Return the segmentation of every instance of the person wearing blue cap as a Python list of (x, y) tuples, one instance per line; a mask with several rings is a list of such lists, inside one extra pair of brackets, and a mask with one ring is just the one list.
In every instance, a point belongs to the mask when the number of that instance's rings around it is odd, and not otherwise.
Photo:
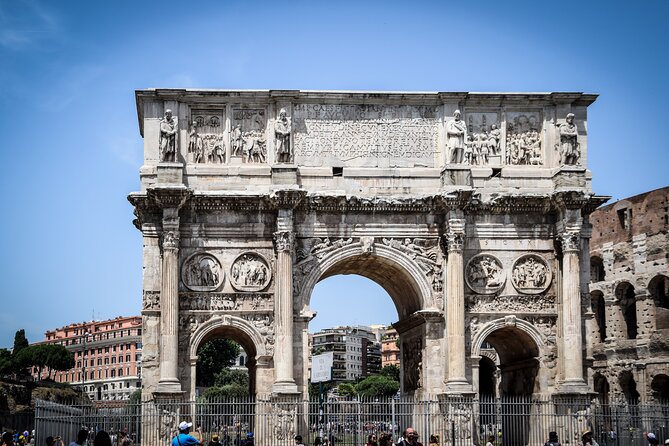
[(172, 439), (172, 446), (200, 446), (203, 444), (195, 438), (189, 434), (189, 431), (192, 426), (192, 423), (183, 421), (178, 425), (179, 432), (177, 436)]

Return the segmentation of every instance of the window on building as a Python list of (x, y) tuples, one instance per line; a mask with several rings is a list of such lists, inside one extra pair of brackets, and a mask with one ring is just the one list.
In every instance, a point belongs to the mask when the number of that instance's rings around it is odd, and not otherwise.
[(104, 359), (104, 364), (107, 365), (109, 364), (109, 358), (107, 357), (105, 358)]
[(137, 349), (141, 349), (142, 347), (142, 346), (141, 342), (139, 342), (135, 344)]
[(124, 369), (120, 368), (118, 370), (118, 375), (119, 377), (123, 376), (123, 370)]
[[(110, 371), (110, 375), (113, 379), (116, 375), (116, 370), (114, 369), (113, 369)], [(112, 388), (114, 388), (114, 384), (112, 384)]]
[(102, 358), (98, 358), (97, 360), (97, 364), (98, 366), (102, 365)]
[(125, 358), (125, 361), (129, 363), (131, 360), (131, 355), (129, 354), (127, 354)]
[(111, 359), (111, 363), (114, 364), (116, 363), (116, 358), (114, 355)]

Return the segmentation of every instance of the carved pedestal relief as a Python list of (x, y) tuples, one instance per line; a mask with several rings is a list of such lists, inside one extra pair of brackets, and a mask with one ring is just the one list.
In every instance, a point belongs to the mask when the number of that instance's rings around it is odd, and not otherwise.
[(236, 290), (245, 291), (259, 291), (267, 287), (271, 279), (271, 271), (268, 262), (260, 255), (256, 253), (248, 252), (242, 254), (235, 259), (231, 266), (230, 273), (230, 282)]
[(212, 164), (223, 164), (226, 160), (226, 145), (224, 135), (224, 111), (199, 111), (193, 110), (192, 117), (189, 128), (188, 162), (199, 164), (207, 163)]
[(465, 272), (465, 279), (470, 289), (479, 294), (492, 294), (502, 289), (506, 281), (502, 264), (496, 257), (488, 254), (481, 254), (472, 258), (468, 263)]
[(182, 280), (185, 286), (192, 291), (212, 291), (217, 289), (222, 284), (224, 277), (224, 272), (218, 259), (210, 253), (197, 253), (190, 256), (184, 263), (181, 270)]
[(544, 165), (544, 160), (542, 146), (542, 124), (540, 112), (509, 112), (507, 116), (506, 149), (506, 163), (513, 165)]
[(540, 256), (532, 254), (522, 256), (515, 261), (512, 271), (512, 282), (515, 288), (520, 292), (526, 294), (538, 294), (544, 292), (550, 285), (552, 276), (550, 268), (545, 260)]

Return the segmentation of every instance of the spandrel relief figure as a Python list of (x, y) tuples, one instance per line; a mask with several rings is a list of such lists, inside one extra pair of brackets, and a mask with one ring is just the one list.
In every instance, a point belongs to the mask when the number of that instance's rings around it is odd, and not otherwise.
[(281, 162), (288, 163), (292, 161), (292, 154), (290, 145), (291, 123), (289, 118), (287, 116), (286, 111), (283, 107), (279, 113), (279, 118), (275, 124), (276, 152), (277, 162)]
[(454, 119), (448, 122), (446, 128), (448, 140), (448, 162), (458, 164), (463, 163), (464, 157), (465, 142), (467, 138), (467, 130), (465, 122), (461, 118), (461, 114), (459, 110), (454, 111)]
[(176, 135), (178, 131), (178, 122), (177, 118), (173, 116), (171, 110), (167, 109), (164, 114), (164, 117), (160, 119), (160, 135), (159, 140), (160, 160), (164, 162), (176, 162)]
[(560, 142), (558, 147), (560, 151), (560, 155), (561, 163), (565, 165), (574, 165), (578, 164), (580, 157), (580, 146), (578, 142), (578, 132), (577, 127), (574, 123), (574, 113), (569, 113), (566, 117), (566, 123), (559, 126)]

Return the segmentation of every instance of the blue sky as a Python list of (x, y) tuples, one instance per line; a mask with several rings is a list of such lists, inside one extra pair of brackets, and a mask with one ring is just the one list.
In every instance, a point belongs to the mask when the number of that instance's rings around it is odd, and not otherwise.
[[(3, 213), (0, 222), (0, 277), (1, 283), (0, 346), (11, 346), (15, 329), (25, 328), (30, 341), (41, 340), (44, 331), (76, 321), (139, 314), (141, 297), (141, 236), (131, 223), (133, 216), (125, 195), (138, 188), (142, 149), (135, 111), (134, 90), (154, 87), (243, 89), (248, 88), (456, 91), (581, 91), (601, 94), (589, 113), (589, 155), (595, 193), (621, 198), (668, 185), (669, 152), (664, 107), (667, 103), (669, 1), (617, 2), (455, 1), (281, 2), (240, 1), (160, 2), (117, 2), (0, 0), (0, 151), (2, 166)], [(319, 284), (311, 305), (320, 313), (311, 326), (316, 328), (342, 323), (385, 323), (397, 318), (393, 305), (376, 284), (337, 276)], [(356, 317), (343, 313), (342, 308), (355, 308)]]

